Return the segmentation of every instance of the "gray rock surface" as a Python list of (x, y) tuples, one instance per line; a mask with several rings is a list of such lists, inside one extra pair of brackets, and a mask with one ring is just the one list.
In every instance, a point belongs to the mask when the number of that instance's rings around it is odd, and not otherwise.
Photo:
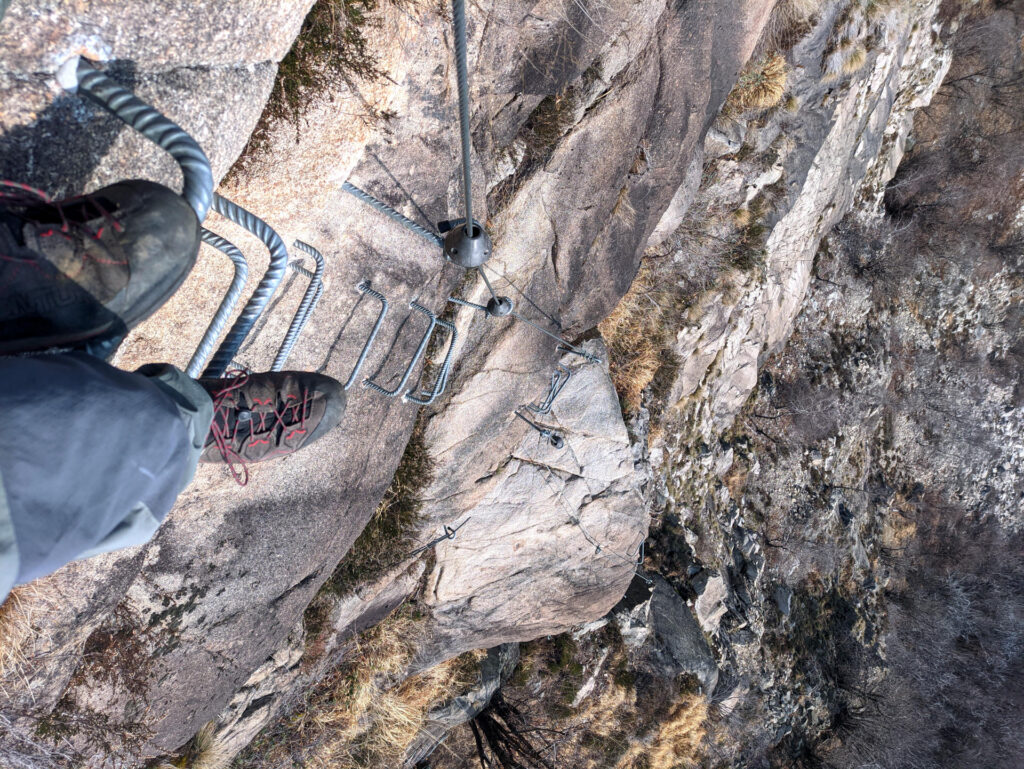
[[(153, 542), (144, 548), (69, 567), (51, 578), (50, 586), (74, 597), (53, 610), (32, 649), (28, 689), (8, 703), (27, 726), (54, 710), (94, 713), (109, 724), (137, 727), (142, 740), (114, 748), (125, 763), (177, 748), (210, 719), (220, 719), (219, 739), (236, 747), (282, 709), (290, 694), (310, 681), (295, 672), (303, 644), (301, 613), (362, 529), (388, 484), (416, 415), (411, 406), (353, 389), (342, 428), (294, 458), (256, 469), (249, 485), (241, 490), (218, 468), (204, 466)], [(491, 265), (574, 335), (588, 330), (612, 308), (631, 282), (642, 250), (684, 181), (706, 130), (760, 33), (771, 3), (636, 4), (624, 1), (601, 4), (600, 31), (580, 36), (554, 3), (539, 5), (531, 18), (500, 3), (472, 7), (469, 62), (474, 73), (474, 140), (481, 202), (488, 162), (512, 146), (540, 96), (571, 87), (577, 98), (571, 122), (540, 165), (522, 169), (513, 193), (487, 210), (496, 246)], [(629, 559), (645, 535), (647, 508), (637, 493), (628, 441), (604, 368), (590, 367), (556, 405), (554, 417), (567, 428), (567, 450), (556, 454), (512, 422), (511, 409), (542, 394), (556, 356), (552, 342), (524, 324), (490, 322), (466, 310), (449, 394), (430, 411), (428, 441), (442, 472), (428, 493), (427, 526), (473, 518), (456, 541), (443, 544), (427, 580), (432, 632), (423, 660), (439, 660), (467, 649), (556, 631), (603, 614), (624, 591), (632, 569)], [(309, 127), (298, 135), (287, 125), (271, 137), (271, 158), (221, 191), (264, 217), (289, 243), (298, 236), (327, 255), (326, 294), (289, 364), (346, 378), (374, 314), (351, 288), (364, 277), (386, 291), (394, 308), (367, 367), (380, 382), (393, 382), (420, 335), (402, 308), (414, 298), (438, 310), (462, 277), (422, 243), (338, 191), (347, 177), (427, 224), (455, 214), (459, 200), (449, 26), (433, 9), (384, 7), (373, 47), (391, 79), (328, 95), (310, 107)], [(173, 174), (150, 149), (54, 90), (50, 75), (65, 54), (84, 52), (119, 61), (123, 79), (201, 139), (220, 177), (243, 146), (270, 86), (275, 61), (287, 50), (309, 2), (277, 4), (168, 4), (94, 4), (69, 18), (62, 8), (16, 6), (4, 21), (0, 87), (9, 172), (59, 193), (145, 173), (174, 184)], [(126, 368), (157, 358), (185, 364), (227, 277), (224, 261), (206, 252), (180, 293), (127, 340), (116, 362)], [(96, 628), (130, 634), (146, 661), (126, 679), (98, 677), (78, 660)], [(239, 359), (256, 368), (268, 366), (304, 287), (292, 277)], [(251, 254), (251, 274), (258, 275), (266, 258), (256, 244), (213, 215), (207, 224)], [(360, 116), (365, 101), (399, 115), (385, 130)], [(537, 322), (548, 323), (499, 278), (494, 283)], [(540, 60), (555, 62), (550, 72), (525, 75)], [(78, 734), (72, 744), (87, 752), (88, 734)], [(380, 586), (389, 603), (404, 591)], [(549, 53), (571, 40), (565, 60)], [(575, 516), (602, 548), (587, 540)]]

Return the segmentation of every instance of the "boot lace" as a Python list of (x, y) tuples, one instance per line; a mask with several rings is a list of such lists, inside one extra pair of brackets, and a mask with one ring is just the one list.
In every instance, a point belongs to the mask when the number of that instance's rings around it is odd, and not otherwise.
[[(251, 445), (270, 444), (273, 439), (282, 444), (308, 433), (307, 420), (312, 411), (312, 395), (307, 387), (303, 388), (301, 397), (291, 393), (284, 394), (279, 406), (274, 397), (265, 399), (253, 398), (249, 409), (238, 406), (232, 396), (249, 382), (249, 374), (240, 370), (231, 370), (225, 376), (231, 383), (214, 394), (214, 419), (211, 425), (211, 433), (214, 443), (224, 459), (236, 482), (241, 486), (246, 485), (249, 479), (248, 462), (237, 449), (239, 426), (248, 425)], [(280, 444), (270, 456), (289, 454), (294, 450)], [(257, 412), (251, 409), (257, 406), (269, 406), (271, 410)], [(239, 419), (240, 411), (249, 415), (244, 419)]]

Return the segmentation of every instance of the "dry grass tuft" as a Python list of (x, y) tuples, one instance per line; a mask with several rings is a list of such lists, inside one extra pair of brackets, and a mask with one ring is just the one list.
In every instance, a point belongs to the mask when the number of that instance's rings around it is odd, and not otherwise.
[(188, 745), (183, 755), (171, 761), (166, 761), (158, 765), (156, 769), (227, 769), (231, 762), (233, 755), (221, 741), (216, 737), (216, 721), (211, 721), (202, 727)]
[(751, 109), (766, 109), (776, 106), (783, 98), (789, 71), (784, 57), (777, 52), (758, 60), (750, 63), (740, 74), (736, 84), (727, 97), (724, 110), (730, 113), (735, 114)]
[(343, 664), (333, 670), (307, 694), (302, 708), (257, 738), (239, 759), (237, 766), (255, 768), (295, 760), (301, 766), (341, 769), (352, 767), (393, 767), (399, 765), (406, 749), (422, 727), (428, 711), (475, 682), (482, 652), (473, 652), (445, 662), (417, 675), (400, 680), (410, 667), (424, 627), (418, 615), (407, 605), (355, 640)]
[(708, 710), (705, 698), (698, 697), (681, 701), (674, 706), (666, 718), (658, 724), (658, 731), (651, 741), (631, 741), (629, 748), (615, 765), (614, 769), (689, 769), (700, 766), (703, 756), (702, 745), (707, 733), (706, 727)]
[(627, 229), (631, 229), (635, 226), (636, 220), (636, 211), (629, 197), (629, 186), (626, 185), (621, 188), (612, 211), (613, 218), (621, 222)]
[(732, 214), (733, 220), (737, 227), (745, 227), (750, 224), (753, 216), (749, 208), (743, 207), (734, 210)]
[(685, 767), (697, 766), (702, 755), (701, 744), (706, 734), (706, 726), (708, 711), (707, 702), (702, 697), (677, 704), (669, 717), (661, 724), (650, 753), (649, 769), (678, 769)]
[[(292, 47), (279, 65), (273, 89), (259, 121), (242, 154), (228, 175), (235, 176), (243, 174), (266, 154), (273, 129), (282, 122), (291, 123), (298, 131), (309, 106), (317, 97), (360, 82), (379, 80), (386, 76), (370, 49), (369, 42), (377, 32), (378, 22), (372, 15), (378, 4), (378, 0), (318, 0), (311, 8)], [(367, 108), (366, 121), (388, 121), (392, 115)]]
[(226, 769), (233, 756), (222, 742), (216, 736), (216, 723), (212, 721), (206, 724), (197, 734), (194, 740), (190, 760), (186, 765), (188, 769)]
[(846, 55), (842, 65), (842, 69), (843, 73), (848, 75), (854, 73), (862, 68), (866, 62), (867, 58), (867, 48), (862, 44), (857, 44), (851, 48)]
[(4, 680), (17, 674), (25, 662), (24, 651), (26, 644), (35, 632), (34, 625), (39, 617), (50, 609), (53, 604), (53, 597), (38, 583), (32, 583), (13, 589), (0, 608), (0, 692), (2, 692)]
[(779, 0), (774, 9), (766, 27), (763, 43), (770, 49), (789, 50), (812, 29), (814, 20), (823, 4), (822, 0)]
[(609, 316), (602, 321), (598, 327), (609, 349), (611, 374), (624, 408), (630, 412), (639, 408), (643, 391), (650, 385), (663, 361), (667, 343), (662, 317), (662, 310), (653, 272), (648, 263), (644, 261), (630, 288)]

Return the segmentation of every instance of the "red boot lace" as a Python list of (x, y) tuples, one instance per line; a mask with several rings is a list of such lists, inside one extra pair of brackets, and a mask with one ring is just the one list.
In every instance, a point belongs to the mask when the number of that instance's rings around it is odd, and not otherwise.
[(69, 234), (74, 230), (81, 231), (96, 241), (101, 238), (106, 225), (101, 225), (99, 230), (94, 231), (83, 222), (68, 220), (64, 207), (81, 201), (90, 204), (104, 221), (116, 231), (123, 232), (123, 227), (99, 201), (95, 196), (80, 196), (59, 201), (54, 201), (43, 191), (22, 183), (5, 180), (0, 180), (0, 200), (15, 206), (30, 206), (44, 204), (57, 212), (61, 220), (60, 233)]
[[(243, 487), (249, 480), (248, 463), (234, 447), (239, 424), (237, 417), (232, 428), (228, 430), (231, 413), (238, 409), (233, 403), (226, 403), (229, 395), (244, 386), (248, 381), (248, 373), (234, 369), (225, 374), (225, 378), (231, 378), (231, 383), (213, 396), (215, 414), (211, 429), (213, 440), (237, 483)], [(254, 398), (251, 406), (271, 406), (272, 411), (251, 413), (249, 424), (253, 444), (270, 442), (270, 438), (254, 438), (256, 434), (272, 434), (279, 424), (282, 429), (282, 443), (307, 433), (306, 421), (311, 411), (312, 398), (307, 387), (300, 398), (292, 393), (284, 394), (284, 400), (280, 408), (268, 398), (266, 402)], [(280, 455), (291, 453), (292, 449), (279, 447), (272, 453)]]
[(228, 430), (231, 415), (236, 409), (233, 404), (225, 402), (230, 394), (244, 386), (248, 380), (248, 374), (239, 370), (232, 370), (225, 373), (225, 378), (230, 380), (230, 384), (213, 395), (214, 416), (210, 429), (213, 440), (238, 485), (245, 486), (249, 478), (247, 463), (234, 447), (234, 443), (239, 421), (236, 419), (233, 427)]

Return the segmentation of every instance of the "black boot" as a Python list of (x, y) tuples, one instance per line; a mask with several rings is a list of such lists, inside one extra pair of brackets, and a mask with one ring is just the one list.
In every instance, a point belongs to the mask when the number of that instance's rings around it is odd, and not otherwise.
[(111, 352), (119, 339), (155, 311), (178, 289), (194, 265), (200, 244), (199, 223), (193, 210), (177, 193), (152, 181), (132, 180), (111, 185), (89, 195), (53, 202), (36, 190), (9, 182), (0, 182), (0, 355), (70, 347)]

